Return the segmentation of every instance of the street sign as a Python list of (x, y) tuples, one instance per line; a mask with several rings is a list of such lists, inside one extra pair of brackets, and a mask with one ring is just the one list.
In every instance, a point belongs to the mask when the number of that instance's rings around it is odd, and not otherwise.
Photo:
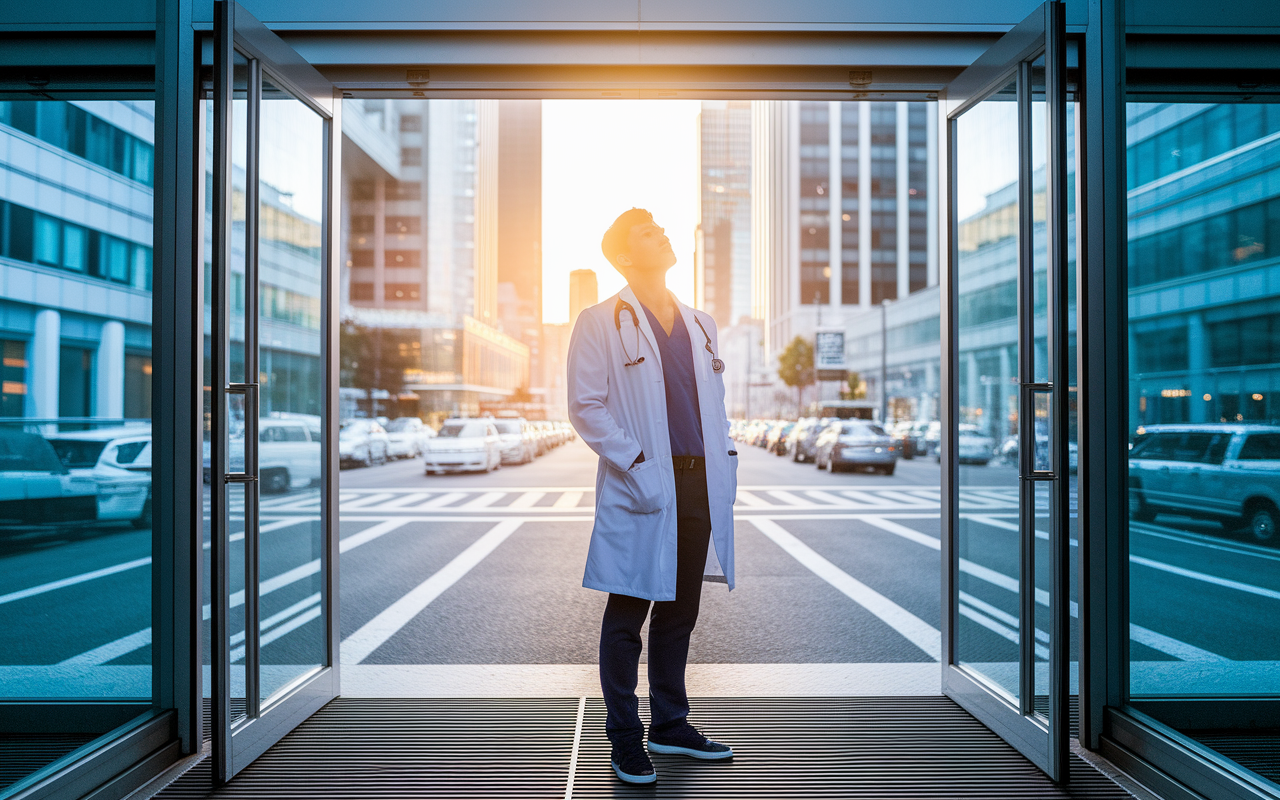
[(844, 330), (840, 328), (819, 328), (815, 335), (814, 364), (816, 372), (816, 379), (820, 381), (840, 381), (845, 380), (847, 373), (845, 361)]

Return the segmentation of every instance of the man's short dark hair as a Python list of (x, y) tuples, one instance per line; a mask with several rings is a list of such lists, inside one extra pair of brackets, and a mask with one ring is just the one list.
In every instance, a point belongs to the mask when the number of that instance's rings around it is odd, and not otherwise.
[(607, 260), (616, 267), (616, 259), (619, 254), (629, 252), (628, 236), (630, 231), (634, 226), (653, 222), (652, 214), (645, 209), (633, 207), (619, 215), (604, 234), (601, 244), (602, 251)]

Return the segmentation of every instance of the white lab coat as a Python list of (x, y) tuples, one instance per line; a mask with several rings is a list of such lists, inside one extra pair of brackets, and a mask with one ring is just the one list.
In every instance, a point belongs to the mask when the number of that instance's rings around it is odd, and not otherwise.
[[(584, 441), (600, 456), (596, 484), (596, 512), (583, 583), (584, 587), (658, 601), (676, 599), (677, 526), (675, 492), (662, 364), (647, 316), (629, 286), (620, 293), (581, 312), (571, 335), (567, 364), (568, 408), (571, 422)], [(732, 505), (736, 496), (737, 460), (728, 432), (723, 374), (714, 372), (702, 328), (719, 354), (715, 324), (710, 316), (678, 303), (692, 346), (703, 434), (712, 532), (704, 572), (705, 579), (734, 585), (733, 522)], [(636, 310), (640, 330), (638, 336), (630, 313), (620, 312), (621, 330), (615, 327), (614, 309), (619, 296)], [(647, 460), (631, 469), (632, 462), (643, 451)], [(631, 366), (625, 363), (642, 355), (645, 362)]]

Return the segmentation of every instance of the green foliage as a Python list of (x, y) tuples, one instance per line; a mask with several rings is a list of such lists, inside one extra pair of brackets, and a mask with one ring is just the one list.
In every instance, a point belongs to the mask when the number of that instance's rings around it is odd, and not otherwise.
[(778, 373), (779, 377), (786, 385), (800, 390), (815, 383), (814, 358), (814, 349), (812, 344), (798, 335), (790, 342), (786, 348), (778, 357), (779, 364)]
[(380, 328), (363, 325), (353, 320), (344, 320), (340, 326), (340, 385), (365, 390), (371, 398), (373, 390), (382, 389), (394, 395), (399, 393), (404, 387), (404, 373), (406, 369), (421, 368), (413, 356), (411, 348), (402, 346), (403, 335), (395, 331), (385, 331)]
[(841, 393), (841, 398), (851, 400), (866, 399), (866, 388), (862, 381), (860, 374), (855, 371), (849, 371), (847, 378), (847, 387)]

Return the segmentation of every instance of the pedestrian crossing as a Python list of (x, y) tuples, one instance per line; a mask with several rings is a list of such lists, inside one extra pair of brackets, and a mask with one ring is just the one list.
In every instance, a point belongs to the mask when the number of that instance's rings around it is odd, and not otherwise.
[[(594, 510), (594, 489), (590, 487), (525, 487), (501, 489), (485, 488), (457, 488), (429, 492), (419, 488), (343, 490), (339, 495), (339, 512), (357, 514), (474, 514), (514, 513), (534, 517), (540, 514), (591, 514)], [(855, 512), (940, 511), (940, 489), (928, 486), (897, 486), (890, 488), (813, 488), (781, 486), (744, 486), (738, 488), (735, 511), (740, 515), (755, 512)], [(1017, 489), (1001, 487), (962, 489), (959, 498), (960, 511), (995, 513), (1017, 510)], [(265, 517), (320, 513), (320, 493), (314, 491), (262, 499), (259, 512)], [(243, 511), (241, 503), (233, 503), (231, 513)]]

